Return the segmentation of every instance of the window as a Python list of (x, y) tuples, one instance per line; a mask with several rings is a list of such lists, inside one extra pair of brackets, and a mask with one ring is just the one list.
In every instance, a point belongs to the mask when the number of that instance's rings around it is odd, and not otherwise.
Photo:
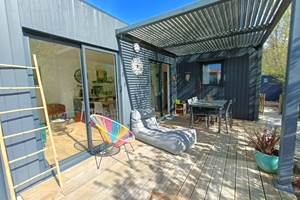
[(207, 85), (219, 85), (221, 83), (222, 65), (221, 63), (210, 63), (208, 64), (203, 64), (202, 75), (202, 84)]
[(90, 49), (86, 49), (86, 55), (87, 73), (89, 85), (89, 95), (91, 107), (91, 111), (94, 113), (106, 116), (115, 120), (119, 119), (118, 118), (117, 105), (117, 98), (115, 80), (115, 58), (114, 54)]

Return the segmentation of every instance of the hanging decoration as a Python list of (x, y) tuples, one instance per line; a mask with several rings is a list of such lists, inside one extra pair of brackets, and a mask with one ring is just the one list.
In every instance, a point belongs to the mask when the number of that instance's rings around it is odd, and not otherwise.
[(140, 58), (138, 57), (136, 57), (132, 59), (131, 64), (132, 71), (133, 71), (135, 75), (141, 75), (143, 72), (143, 64)]
[(141, 75), (143, 72), (143, 66), (142, 59), (137, 55), (140, 51), (141, 50), (139, 45), (138, 43), (134, 43), (133, 45), (133, 49), (135, 53), (135, 54), (131, 61), (131, 66), (132, 70), (135, 75)]

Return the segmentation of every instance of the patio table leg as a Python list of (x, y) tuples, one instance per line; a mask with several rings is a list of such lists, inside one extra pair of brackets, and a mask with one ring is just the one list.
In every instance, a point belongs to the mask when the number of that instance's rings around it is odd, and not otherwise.
[(219, 134), (221, 131), (221, 124), (222, 114), (222, 110), (223, 109), (219, 108), (219, 119), (218, 132)]
[(190, 121), (190, 126), (193, 126), (194, 117), (193, 108), (192, 106), (191, 108)]

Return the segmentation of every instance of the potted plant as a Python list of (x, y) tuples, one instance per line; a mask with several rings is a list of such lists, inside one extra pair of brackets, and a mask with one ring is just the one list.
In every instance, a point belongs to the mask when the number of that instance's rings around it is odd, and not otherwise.
[(255, 149), (255, 159), (258, 166), (258, 167), (264, 171), (271, 173), (276, 173), (278, 168), (278, 164), (279, 156), (278, 158), (279, 152), (276, 148), (276, 144), (277, 145), (280, 139), (279, 134), (279, 132), (277, 128), (267, 129), (266, 128), (260, 131), (255, 131), (253, 137), (249, 137), (249, 142)]

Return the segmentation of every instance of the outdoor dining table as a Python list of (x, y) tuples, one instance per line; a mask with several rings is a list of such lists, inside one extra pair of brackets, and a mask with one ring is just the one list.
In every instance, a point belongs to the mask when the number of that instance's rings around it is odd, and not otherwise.
[(204, 100), (200, 99), (202, 100), (198, 100), (191, 103), (189, 105), (191, 109), (191, 120), (193, 125), (194, 117), (194, 109), (192, 108), (205, 108), (218, 110), (219, 114), (219, 120), (218, 131), (220, 134), (221, 128), (221, 124), (222, 112), (224, 108), (226, 103), (227, 103), (227, 100)]

